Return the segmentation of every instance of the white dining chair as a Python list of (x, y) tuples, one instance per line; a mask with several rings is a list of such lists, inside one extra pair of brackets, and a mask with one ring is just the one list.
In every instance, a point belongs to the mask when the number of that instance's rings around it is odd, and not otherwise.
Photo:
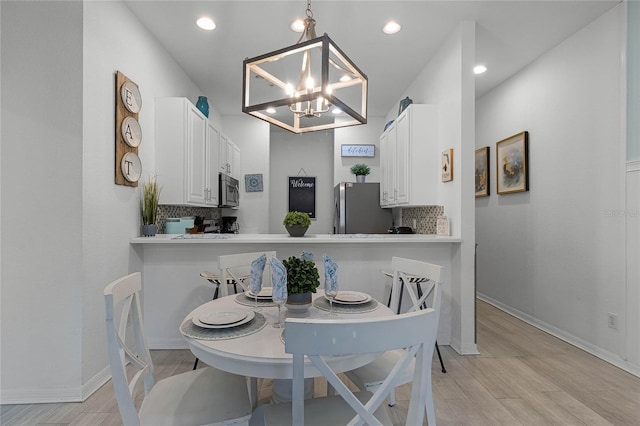
[[(391, 305), (394, 309), (399, 305), (402, 294), (400, 290), (401, 286), (405, 287), (413, 303), (409, 312), (425, 309), (427, 300), (431, 299), (431, 307), (439, 311), (439, 293), (438, 286), (441, 282), (442, 267), (425, 262), (397, 257), (392, 257), (393, 280), (391, 296)], [(372, 391), (377, 389), (383, 382), (386, 376), (396, 363), (398, 359), (404, 356), (404, 351), (400, 350), (386, 352), (367, 365), (344, 373), (359, 389)], [(397, 386), (412, 382), (414, 366), (412, 362), (406, 371), (398, 377)], [(420, 292), (411, 284), (416, 284), (415, 280), (411, 280), (411, 276), (425, 278), (422, 283), (425, 287)], [(388, 396), (388, 406), (395, 406), (395, 389), (392, 389)], [(443, 370), (444, 366), (441, 360)]]
[[(293, 402), (261, 406), (252, 414), (264, 419), (264, 425), (345, 425), (349, 424), (392, 425), (387, 408), (383, 403), (386, 397), (396, 384), (399, 375), (405, 371), (410, 362), (414, 363), (412, 390), (405, 425), (422, 425), (426, 410), (429, 426), (435, 425), (435, 413), (433, 403), (431, 381), (431, 363), (439, 317), (438, 312), (432, 308), (393, 316), (371, 319), (344, 319), (330, 320), (298, 318), (287, 318), (285, 330), (285, 351), (293, 355)], [(401, 348), (405, 352), (374, 394), (367, 391), (353, 393), (325, 361), (333, 356), (377, 353)], [(309, 359), (339, 394), (335, 395), (304, 400), (303, 393), (304, 367), (305, 358)]]
[(233, 280), (240, 284), (244, 291), (249, 291), (247, 279), (248, 278), (252, 261), (264, 254), (266, 254), (267, 259), (262, 279), (269, 283), (271, 282), (270, 263), (270, 259), (277, 256), (275, 251), (268, 251), (264, 252), (257, 252), (223, 255), (218, 257), (218, 266), (220, 270), (220, 275), (224, 281), (228, 281)]
[[(105, 288), (106, 322), (108, 347), (113, 386), (119, 409), (124, 425), (151, 425), (155, 426), (168, 425), (247, 425), (251, 416), (251, 407), (246, 378), (208, 367), (171, 376), (155, 383), (154, 368), (144, 333), (143, 320), (140, 301), (141, 289), (141, 274), (137, 272), (114, 281)], [(140, 385), (144, 388), (143, 399), (139, 410), (136, 410), (136, 403), (139, 397)], [(135, 373), (126, 371), (128, 363)]]

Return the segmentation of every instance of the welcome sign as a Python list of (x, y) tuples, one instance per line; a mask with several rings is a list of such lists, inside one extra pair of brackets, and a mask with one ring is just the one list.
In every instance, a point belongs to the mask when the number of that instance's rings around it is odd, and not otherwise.
[(310, 218), (315, 219), (316, 203), (316, 177), (300, 176), (288, 176), (289, 204), (288, 212), (295, 211), (303, 212), (309, 214)]

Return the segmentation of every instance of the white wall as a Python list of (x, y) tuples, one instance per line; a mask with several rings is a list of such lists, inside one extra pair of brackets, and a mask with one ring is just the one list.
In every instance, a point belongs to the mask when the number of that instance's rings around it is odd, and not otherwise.
[[(529, 131), (530, 192), (499, 196), (495, 193), (495, 176), (491, 180), (491, 197), (476, 200), (478, 256), (478, 291), (499, 305), (617, 364), (638, 369), (638, 359), (626, 361), (626, 334), (638, 336), (638, 324), (627, 321), (625, 301), (625, 215), (615, 214), (625, 206), (624, 147), (621, 94), (621, 7), (616, 7), (540, 58), (477, 102), (477, 147), (490, 146), (493, 168), (496, 141), (524, 130)], [(607, 328), (607, 313), (616, 313), (619, 318), (619, 330)]]
[[(316, 220), (313, 219), (308, 232), (312, 234), (333, 233), (333, 159), (334, 154), (333, 131), (315, 132), (297, 135), (290, 132), (278, 129), (272, 126), (270, 137), (270, 156), (266, 160), (270, 162), (270, 182), (269, 233), (287, 233), (281, 222), (288, 211), (288, 176), (306, 175), (316, 177)], [(304, 172), (299, 171), (304, 168)]]
[[(1, 77), (3, 90), (1, 103), (2, 119), (2, 186), (1, 191), (2, 203), (1, 350), (1, 403), (21, 400), (24, 396), (41, 401), (55, 393), (62, 400), (71, 400), (79, 397), (81, 354), (80, 350), (82, 274), (82, 4), (77, 2), (3, 2), (1, 19), (2, 61)], [(42, 362), (44, 352), (48, 362)]]
[[(112, 280), (131, 271), (134, 257), (128, 239), (139, 235), (138, 189), (114, 185), (114, 145), (115, 71), (120, 70), (139, 85), (143, 100), (140, 116), (143, 138), (139, 151), (145, 171), (154, 171), (154, 97), (185, 96), (195, 100), (200, 92), (177, 65), (120, 2), (2, 2), (2, 117), (2, 260), (2, 403), (82, 400), (109, 377), (104, 321), (103, 288)], [(39, 318), (25, 328), (24, 318)], [(48, 362), (42, 363), (42, 352), (47, 352)]]
[[(462, 238), (462, 244), (452, 252), (453, 261), (451, 285), (452, 309), (452, 335), (451, 346), (460, 353), (477, 353), (474, 331), (475, 318), (474, 275), (474, 257), (475, 235), (473, 172), (475, 141), (475, 85), (472, 71), (475, 55), (475, 22), (462, 22), (442, 44), (438, 51), (398, 100), (408, 96), (417, 104), (433, 104), (438, 106), (438, 153), (450, 148), (454, 148), (454, 181), (438, 184), (439, 200), (451, 222), (451, 235)], [(397, 104), (392, 107), (387, 115), (386, 120), (394, 119), (397, 114)]]
[[(241, 233), (269, 233), (270, 179), (270, 166), (269, 161), (270, 155), (269, 124), (248, 115), (240, 116), (224, 116), (223, 121), (223, 131), (241, 150), (241, 169), (237, 176), (240, 182), (240, 208), (236, 210), (224, 210), (224, 214), (237, 215)], [(259, 174), (263, 174), (263, 192), (246, 192), (244, 178), (245, 174)]]
[[(362, 163), (367, 164), (371, 170), (365, 181), (370, 182), (380, 182), (380, 150), (379, 139), (384, 129), (385, 121), (384, 117), (367, 117), (367, 124), (356, 126), (340, 128), (334, 130), (334, 157), (333, 161), (334, 175), (334, 186), (340, 182), (355, 182), (355, 176), (351, 173), (350, 169), (353, 165)], [(375, 157), (371, 158), (355, 157), (341, 157), (341, 145), (371, 145), (375, 145)]]

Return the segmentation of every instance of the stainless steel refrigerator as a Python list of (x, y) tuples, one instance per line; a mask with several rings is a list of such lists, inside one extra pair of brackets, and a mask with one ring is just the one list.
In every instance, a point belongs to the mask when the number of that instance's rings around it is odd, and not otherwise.
[(391, 209), (385, 209), (381, 208), (379, 203), (380, 197), (380, 183), (359, 183), (343, 182), (334, 187), (334, 234), (354, 234), (358, 233), (369, 234), (386, 234), (392, 225), (392, 214)]

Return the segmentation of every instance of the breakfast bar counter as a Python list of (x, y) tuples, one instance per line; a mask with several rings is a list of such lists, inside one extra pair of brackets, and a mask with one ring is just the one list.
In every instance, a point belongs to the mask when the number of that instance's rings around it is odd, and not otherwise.
[[(138, 237), (130, 240), (130, 270), (142, 272), (144, 296), (143, 305), (147, 337), (150, 347), (156, 349), (170, 349), (185, 348), (186, 344), (179, 331), (179, 324), (189, 312), (212, 298), (215, 289), (199, 274), (204, 270), (218, 273), (218, 256), (238, 253), (276, 251), (278, 258), (285, 259), (291, 256), (299, 256), (302, 250), (313, 253), (318, 261), (326, 252), (338, 265), (338, 277), (340, 289), (366, 292), (382, 303), (387, 304), (392, 280), (380, 271), (391, 269), (391, 257), (397, 256), (430, 262), (444, 266), (440, 319), (438, 339), (439, 344), (446, 345), (451, 341), (452, 327), (451, 309), (452, 305), (451, 279), (456, 279), (456, 258), (461, 242), (460, 238), (415, 234), (309, 234), (302, 237), (291, 237), (286, 234), (208, 234), (192, 235), (160, 234), (154, 237)], [(322, 263), (318, 262), (321, 282), (323, 278)], [(411, 306), (407, 294), (402, 306)]]

